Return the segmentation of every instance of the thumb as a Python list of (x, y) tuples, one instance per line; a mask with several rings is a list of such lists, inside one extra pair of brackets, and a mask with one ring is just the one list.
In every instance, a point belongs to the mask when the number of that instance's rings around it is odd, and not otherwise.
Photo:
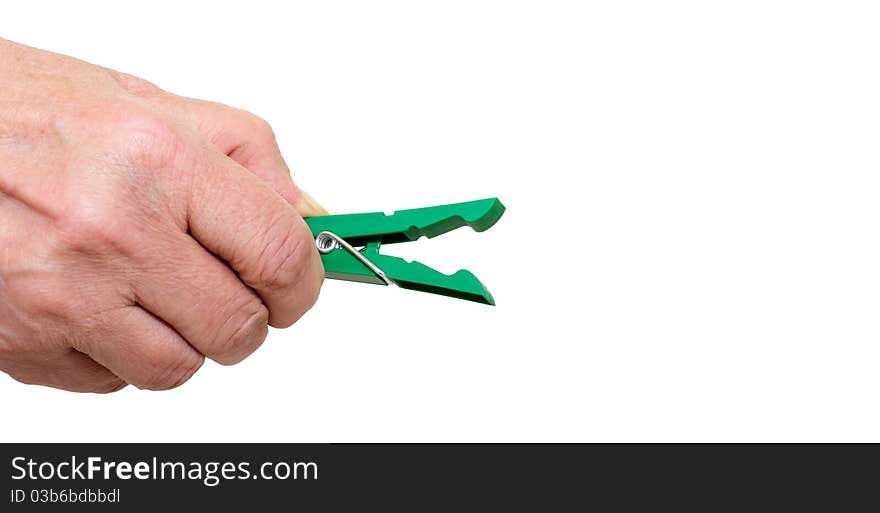
[(309, 194), (295, 184), (291, 177), (289, 168), (281, 155), (273, 130), (265, 120), (251, 113), (222, 104), (167, 94), (154, 99), (167, 113), (183, 121), (189, 126), (208, 139), (213, 146), (233, 160), (266, 182), (304, 217), (328, 215), (328, 211)]
[(301, 216), (305, 218), (308, 217), (329, 215), (329, 212), (314, 199), (310, 194), (294, 185), (294, 187), (299, 191), (292, 203)]

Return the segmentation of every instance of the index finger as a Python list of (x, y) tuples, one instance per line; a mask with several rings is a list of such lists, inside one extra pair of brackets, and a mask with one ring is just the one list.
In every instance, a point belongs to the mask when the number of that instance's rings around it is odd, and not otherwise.
[(197, 170), (192, 177), (189, 190), (187, 220), (189, 232), (204, 247), (227, 262), (243, 282), (256, 291), (269, 311), (269, 324), (276, 327), (287, 327), (301, 317), (316, 301), (323, 279), (324, 271), (311, 232), (295, 208), (254, 175), (224, 155), (205, 150), (204, 169)]

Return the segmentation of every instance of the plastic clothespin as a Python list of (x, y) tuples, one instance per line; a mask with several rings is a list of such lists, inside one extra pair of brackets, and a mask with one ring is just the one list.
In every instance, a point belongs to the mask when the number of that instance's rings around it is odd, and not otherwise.
[(468, 270), (460, 270), (449, 276), (416, 261), (408, 262), (404, 259), (378, 253), (381, 245), (413, 241), (423, 236), (432, 238), (466, 225), (479, 232), (489, 229), (500, 219), (506, 208), (496, 197), (476, 201), (397, 211), (389, 216), (381, 212), (311, 217), (306, 219), (320, 253), (327, 278), (383, 285), (396, 284), (401, 287), (493, 305), (494, 299), (486, 287)]

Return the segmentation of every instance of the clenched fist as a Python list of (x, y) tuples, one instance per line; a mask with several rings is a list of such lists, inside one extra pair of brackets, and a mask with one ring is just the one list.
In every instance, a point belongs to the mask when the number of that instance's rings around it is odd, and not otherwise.
[(0, 40), (0, 368), (19, 381), (78, 391), (111, 392), (130, 384), (147, 389), (170, 389), (188, 380), (207, 357), (223, 364), (236, 364), (260, 346), (269, 326), (288, 327), (315, 303), (324, 276), (321, 262), (303, 217), (326, 213), (293, 183), (267, 123), (251, 114), (218, 104), (177, 97), (137, 78), (70, 58)]

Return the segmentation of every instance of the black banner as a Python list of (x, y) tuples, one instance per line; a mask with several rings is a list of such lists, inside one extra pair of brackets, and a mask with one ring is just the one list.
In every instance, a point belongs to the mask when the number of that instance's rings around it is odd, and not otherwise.
[(1, 511), (126, 511), (154, 508), (214, 507), (223, 512), (283, 505), (287, 510), (324, 511), (357, 508), (417, 511), (442, 507), (456, 511), (495, 510), (504, 505), (538, 511), (581, 510), (600, 504), (623, 510), (646, 506), (691, 506), (786, 507), (796, 500), (807, 498), (811, 506), (841, 507), (868, 498), (876, 479), (877, 446), (797, 445), (670, 445), (358, 444), (324, 445), (270, 444), (0, 444), (3, 482)]

